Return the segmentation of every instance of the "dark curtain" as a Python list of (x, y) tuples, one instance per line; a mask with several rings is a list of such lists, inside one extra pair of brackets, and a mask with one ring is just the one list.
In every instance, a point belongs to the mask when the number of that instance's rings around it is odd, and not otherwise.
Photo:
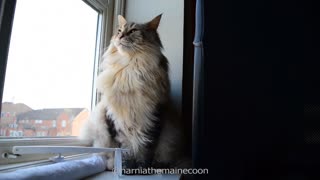
[[(193, 149), (193, 167), (198, 168), (209, 168), (209, 175), (196, 175), (194, 179), (212, 179), (216, 180), (235, 179), (269, 179), (305, 179), (304, 138), (303, 107), (303, 97), (304, 97), (301, 60), (310, 59), (308, 51), (314, 53), (319, 61), (318, 37), (318, 31), (314, 31), (318, 16), (312, 3), (301, 3), (296, 0), (289, 1), (263, 0), (254, 1), (224, 0), (207, 1), (197, 0), (195, 48), (194, 81)], [(309, 155), (308, 169), (315, 168), (316, 163), (315, 152)], [(318, 76), (313, 78), (320, 82)], [(313, 69), (320, 69), (318, 65)], [(310, 7), (310, 11), (304, 11)]]

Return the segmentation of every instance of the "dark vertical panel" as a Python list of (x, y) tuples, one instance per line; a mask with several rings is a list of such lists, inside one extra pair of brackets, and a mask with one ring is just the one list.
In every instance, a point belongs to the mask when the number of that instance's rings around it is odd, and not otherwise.
[(316, 4), (317, 1), (304, 1), (305, 8), (304, 11), (305, 16), (304, 21), (304, 58), (303, 56), (304, 64), (303, 88), (304, 94), (303, 98), (304, 104), (304, 117), (305, 139), (306, 144), (304, 148), (305, 150), (305, 170), (306, 170), (305, 174), (307, 174), (315, 179), (320, 179), (319, 169), (320, 165), (320, 99), (320, 60), (319, 62), (320, 56), (320, 29), (318, 25), (320, 17), (320, 13)]
[[(16, 2), (16, 0), (1, 0), (0, 3), (1, 4), (0, 11), (0, 16), (1, 14), (0, 21), (0, 25), (1, 23), (0, 30), (0, 88), (1, 90), (0, 95), (0, 99), (2, 103), (3, 90), (4, 88), (5, 75), (8, 55), (10, 40), (12, 27)], [(0, 104), (0, 108), (1, 110), (1, 106)]]
[(182, 91), (182, 113), (183, 125), (185, 130), (187, 142), (186, 153), (187, 156), (191, 157), (192, 141), (192, 112), (193, 98), (192, 100), (193, 94), (193, 69), (194, 59), (193, 61), (194, 53), (193, 40), (194, 36), (195, 6), (195, 1), (191, 0), (185, 0), (184, 3), (184, 40), (183, 63), (183, 68)]
[[(274, 0), (262, 1), (247, 0), (243, 1), (233, 0), (217, 0), (213, 1), (204, 1), (204, 32), (203, 43), (205, 82), (205, 102), (204, 119), (200, 119), (198, 129), (201, 141), (196, 144), (197, 167), (208, 167), (210, 179), (303, 179), (302, 153), (303, 139), (303, 123), (302, 82), (300, 74), (301, 61), (306, 57), (304, 49), (305, 43), (304, 4), (295, 0), (289, 1), (278, 1)], [(206, 177), (198, 175), (200, 180)]]

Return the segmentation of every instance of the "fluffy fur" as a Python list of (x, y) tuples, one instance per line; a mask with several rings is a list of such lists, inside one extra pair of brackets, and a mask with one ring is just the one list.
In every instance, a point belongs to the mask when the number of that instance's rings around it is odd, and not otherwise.
[[(97, 88), (101, 95), (101, 99), (93, 111), (92, 116), (84, 127), (80, 138), (90, 140), (95, 147), (118, 147), (127, 148), (132, 151), (126, 158), (127, 160), (125, 164), (128, 167), (164, 167), (175, 167), (177, 158), (180, 154), (178, 149), (181, 142), (181, 135), (175, 121), (178, 119), (172, 108), (169, 95), (170, 90), (170, 86), (168, 74), (168, 62), (165, 56), (161, 53), (162, 45), (157, 30), (161, 18), (161, 14), (148, 23), (140, 24), (127, 22), (122, 16), (118, 17), (119, 25), (119, 29), (117, 34), (113, 36), (109, 46), (103, 57), (103, 61), (101, 65), (102, 71), (98, 77), (97, 84)], [(112, 169), (113, 163), (113, 156), (109, 154), (109, 162), (108, 169)]]

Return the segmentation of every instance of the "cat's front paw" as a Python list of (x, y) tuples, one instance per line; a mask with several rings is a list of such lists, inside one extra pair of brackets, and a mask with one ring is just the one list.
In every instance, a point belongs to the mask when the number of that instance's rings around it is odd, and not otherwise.
[(112, 159), (114, 158), (110, 159), (107, 161), (107, 165), (106, 170), (111, 171), (113, 170), (114, 166), (114, 159)]
[(101, 153), (100, 155), (105, 159), (106, 165), (106, 171), (113, 171), (114, 165), (114, 157), (112, 155), (108, 154)]

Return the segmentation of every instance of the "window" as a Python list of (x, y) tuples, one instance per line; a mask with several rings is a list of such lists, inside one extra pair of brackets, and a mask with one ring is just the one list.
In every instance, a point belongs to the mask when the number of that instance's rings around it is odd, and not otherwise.
[(41, 124), (42, 122), (42, 120), (35, 120), (36, 125), (37, 124)]
[(62, 120), (61, 126), (64, 128), (65, 126), (66, 128), (66, 120)]
[(9, 124), (8, 127), (11, 128), (17, 128), (19, 126), (16, 124)]
[[(124, 8), (124, 0), (116, 0), (50, 1), (35, 0), (25, 1), (20, 0), (16, 4), (14, 19), (6, 71), (6, 76), (2, 102), (0, 129), (0, 154), (7, 152), (10, 147), (22, 145), (57, 145), (86, 146), (88, 142), (83, 142), (74, 137), (79, 134), (79, 128), (74, 131), (71, 127), (81, 127), (81, 124), (72, 124), (76, 122), (84, 122), (76, 118), (78, 113), (85, 112), (89, 116), (91, 108), (98, 98), (95, 91), (95, 79), (97, 75), (101, 53), (109, 42), (115, 26), (116, 15), (121, 14)], [(6, 164), (39, 160), (46, 160), (54, 154), (38, 155), (33, 154), (20, 156), (14, 159), (0, 158), (0, 170), (5, 169)], [(15, 133), (9, 130), (7, 125), (17, 123), (18, 137), (22, 134), (23, 138), (5, 138), (10, 136), (14, 137)], [(61, 122), (61, 118), (71, 123), (60, 132), (58, 127)], [(11, 119), (5, 117), (8, 109), (12, 109), (16, 116)], [(35, 122), (35, 120), (42, 120), (41, 124)], [(42, 136), (51, 136), (49, 137), (38, 138)]]
[(42, 131), (38, 132), (35, 134), (38, 136), (46, 136), (47, 135), (46, 132)]
[(21, 131), (10, 130), (10, 136), (13, 137), (21, 137), (23, 134), (23, 132)]
[[(85, 110), (90, 113), (91, 107), (94, 72), (94, 65), (96, 49), (98, 12), (82, 1), (51, 1), (35, 0), (25, 1), (21, 0), (17, 1), (10, 43), (2, 105), (2, 111), (1, 115), (6, 120), (0, 122), (0, 129), (5, 131), (8, 127), (4, 124), (11, 123), (16, 119), (18, 123), (31, 124), (28, 126), (21, 126), (24, 136), (41, 136), (34, 133), (38, 130), (43, 130), (43, 125), (47, 131), (56, 126), (55, 121), (61, 116), (70, 119), (70, 122), (83, 122), (76, 119), (88, 117), (77, 117), (78, 114)], [(49, 136), (57, 136), (58, 131), (52, 131)], [(30, 126), (32, 126), (35, 131), (31, 133)], [(12, 113), (3, 111), (9, 108)], [(71, 134), (72, 128), (66, 130)], [(67, 127), (65, 122), (62, 127)]]

